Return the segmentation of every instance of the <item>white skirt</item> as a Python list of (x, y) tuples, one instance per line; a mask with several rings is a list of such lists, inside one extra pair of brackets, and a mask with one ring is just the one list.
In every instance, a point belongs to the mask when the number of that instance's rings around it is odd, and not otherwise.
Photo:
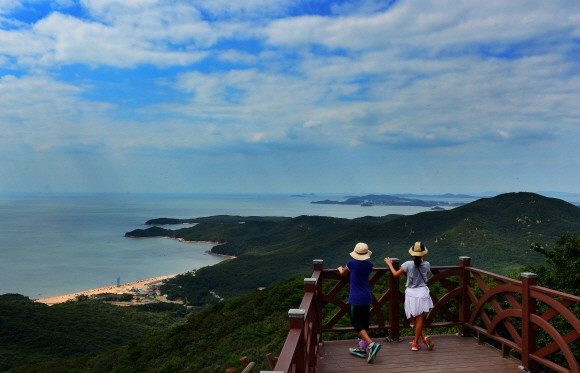
[(405, 312), (407, 318), (415, 317), (429, 311), (433, 307), (433, 303), (431, 298), (429, 294), (429, 288), (424, 286), (414, 288), (406, 288), (405, 293), (405, 300), (404, 304)]

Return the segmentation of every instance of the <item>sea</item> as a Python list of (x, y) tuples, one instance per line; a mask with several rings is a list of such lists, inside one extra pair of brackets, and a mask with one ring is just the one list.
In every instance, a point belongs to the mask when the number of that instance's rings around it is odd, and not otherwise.
[[(413, 215), (429, 208), (408, 206), (379, 206), (365, 207), (354, 205), (313, 204), (309, 202), (327, 199), (344, 200), (345, 195), (323, 194), (294, 197), (288, 194), (215, 194), (67, 194), (45, 193), (41, 194), (0, 194), (0, 294), (15, 293), (38, 299), (73, 293), (85, 290), (143, 279), (180, 273), (215, 264), (227, 259), (205, 253), (214, 245), (206, 243), (186, 243), (166, 238), (129, 238), (124, 236), (129, 230), (149, 228), (144, 223), (150, 219), (163, 217), (174, 218), (192, 218), (225, 214), (245, 216), (279, 216), (294, 217), (302, 215), (339, 217), (351, 219), (364, 216), (382, 216), (390, 214)], [(186, 225), (171, 225), (163, 228), (178, 229)]]

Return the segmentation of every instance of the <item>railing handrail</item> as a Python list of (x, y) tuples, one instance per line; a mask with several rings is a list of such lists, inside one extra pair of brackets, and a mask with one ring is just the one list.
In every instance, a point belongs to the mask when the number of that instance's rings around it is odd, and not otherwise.
[[(522, 280), (517, 280), (472, 267), (471, 258), (462, 256), (458, 266), (432, 266), (431, 271), (435, 275), (428, 280), (429, 287), (439, 282), (448, 292), (439, 299), (431, 293), (434, 306), (425, 319), (424, 328), (458, 326), (460, 336), (466, 336), (469, 329), (477, 332), (479, 341), (489, 338), (502, 344), (502, 354), (505, 358), (512, 348), (522, 355), (522, 366), (529, 371), (534, 371), (538, 363), (560, 372), (580, 373), (579, 365), (568, 345), (580, 338), (580, 320), (568, 309), (574, 304), (580, 304), (580, 297), (564, 293), (536, 285), (536, 275), (532, 273), (522, 273)], [(315, 260), (313, 276), (305, 280), (305, 295), (298, 310), (289, 310), (290, 331), (275, 368), (276, 373), (310, 373), (316, 371), (316, 357), (319, 345), (322, 341), (322, 332), (334, 332), (355, 331), (352, 327), (333, 327), (346, 313), (345, 301), (336, 298), (336, 294), (349, 282), (349, 276), (337, 276), (337, 269), (323, 269), (323, 260)], [(388, 330), (390, 340), (397, 340), (400, 336), (400, 329), (411, 328), (408, 320), (400, 318), (404, 296), (400, 289), (399, 278), (390, 275), (389, 268), (374, 268), (370, 281), (372, 286), (384, 276), (388, 275), (388, 290), (377, 299), (374, 295), (370, 318), (376, 316), (378, 325), (372, 325), (371, 330)], [(557, 316), (561, 316), (571, 324), (573, 330), (563, 336), (548, 322)], [(328, 303), (337, 306), (338, 312), (323, 326), (322, 311)], [(554, 341), (539, 349), (537, 345), (537, 329), (543, 329)], [(561, 351), (570, 369), (549, 360), (547, 356), (556, 351)], [(322, 283), (326, 278), (338, 281), (326, 295), (322, 290)], [(542, 302), (550, 308), (541, 315), (537, 314), (537, 302)], [(507, 300), (510, 308), (504, 310), (496, 298), (500, 294)], [(509, 318), (521, 318), (521, 336)], [(449, 303), (456, 299), (459, 307), (456, 314), (450, 310)], [(442, 314), (448, 321), (434, 322), (435, 316)], [(459, 285), (454, 285), (448, 280), (452, 277), (459, 277)], [(502, 335), (496, 330), (500, 324), (508, 331)], [(393, 258), (394, 269), (399, 269), (399, 259)], [(492, 307), (494, 315), (490, 318), (486, 309)], [(388, 315), (383, 312), (383, 305), (388, 305)], [(520, 302), (515, 295), (522, 297)], [(478, 288), (474, 290), (473, 281)], [(490, 279), (487, 283), (483, 276)], [(478, 299), (477, 293), (483, 293)]]

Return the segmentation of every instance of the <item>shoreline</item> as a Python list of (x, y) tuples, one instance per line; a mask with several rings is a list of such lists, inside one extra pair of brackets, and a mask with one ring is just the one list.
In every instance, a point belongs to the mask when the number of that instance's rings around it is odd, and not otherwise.
[(101, 287), (77, 292), (48, 298), (36, 299), (33, 301), (50, 305), (66, 302), (69, 300), (75, 300), (75, 297), (79, 295), (85, 295), (89, 296), (108, 292), (115, 293), (119, 290), (124, 293), (127, 293), (126, 288), (135, 288), (143, 290), (147, 289), (148, 284), (160, 282), (164, 280), (172, 278), (178, 274), (170, 274), (172, 275), (167, 275), (132, 281), (132, 282), (123, 283), (118, 286), (114, 285)]
[[(160, 282), (174, 277), (178, 274), (172, 274), (137, 280), (131, 282), (123, 283), (118, 286), (114, 285), (101, 287), (53, 297), (37, 299), (33, 299), (33, 301), (50, 305), (61, 303), (71, 300), (75, 300), (76, 296), (83, 295), (90, 296), (103, 293), (115, 293), (119, 291), (122, 293), (126, 293), (128, 288), (136, 288), (142, 290), (147, 290), (147, 285)], [(177, 240), (184, 243), (204, 243), (211, 244), (215, 246), (224, 244), (227, 242), (203, 241), (189, 241), (182, 238), (178, 238), (167, 236), (145, 237), (140, 237), (125, 235), (125, 237), (132, 238), (168, 238)], [(214, 253), (210, 250), (206, 250), (205, 253), (209, 255), (223, 257), (229, 259), (234, 259), (238, 257), (225, 254)]]
[[(174, 239), (180, 242), (187, 243), (205, 243), (214, 245), (214, 246), (226, 244), (228, 242), (210, 241), (193, 241), (187, 240), (183, 238), (179, 238), (168, 236), (161, 236), (145, 237), (141, 237), (129, 235), (126, 234), (125, 237), (132, 238), (163, 238)], [(206, 250), (205, 252), (206, 254), (215, 256), (224, 257), (230, 259), (234, 259), (238, 256), (224, 254), (214, 253), (210, 250)]]
[[(71, 300), (75, 300), (76, 296), (83, 295), (90, 296), (103, 293), (116, 293), (119, 291), (122, 293), (127, 293), (128, 288), (135, 288), (141, 290), (147, 290), (148, 285), (158, 283), (164, 280), (173, 278), (179, 274), (169, 274), (171, 275), (166, 275), (132, 281), (131, 282), (123, 283), (118, 286), (116, 285), (106, 286), (80, 291), (73, 293), (51, 297), (38, 299), (33, 299), (34, 302), (43, 303), (48, 305), (52, 305), (65, 302)], [(205, 254), (222, 257), (229, 259), (233, 259), (237, 258), (236, 256), (214, 253), (206, 249)], [(186, 241), (182, 239), (177, 239), (183, 242), (203, 242), (201, 241)], [(204, 241), (205, 243), (222, 244), (208, 241)]]
[(210, 250), (206, 250), (205, 252), (206, 254), (215, 256), (224, 257), (230, 259), (235, 259), (238, 257), (236, 256), (224, 254), (214, 253)]
[(194, 240), (190, 241), (183, 238), (179, 238), (171, 236), (150, 236), (144, 237), (136, 236), (125, 234), (124, 237), (131, 238), (141, 239), (142, 238), (161, 238), (172, 239), (185, 243), (202, 243), (211, 244), (215, 246), (220, 245), (226, 244), (228, 242), (210, 241), (200, 241)]

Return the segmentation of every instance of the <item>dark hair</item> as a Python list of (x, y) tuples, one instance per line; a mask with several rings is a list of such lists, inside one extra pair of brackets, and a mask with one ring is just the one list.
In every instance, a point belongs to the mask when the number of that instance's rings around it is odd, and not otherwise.
[(422, 263), (422, 256), (414, 256), (413, 258), (415, 266), (418, 268)]
[(425, 283), (426, 285), (427, 283), (427, 279), (423, 275), (419, 269), (419, 267), (422, 263), (423, 256), (414, 256), (413, 258), (415, 266), (419, 272), (420, 275)]

